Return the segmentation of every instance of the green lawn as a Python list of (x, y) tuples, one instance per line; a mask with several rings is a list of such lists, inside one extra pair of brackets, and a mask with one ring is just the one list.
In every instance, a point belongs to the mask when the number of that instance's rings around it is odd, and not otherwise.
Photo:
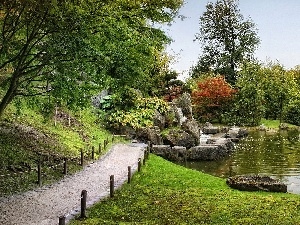
[[(278, 129), (280, 125), (280, 120), (272, 120), (262, 119), (260, 124), (262, 124), (267, 127), (273, 129)], [(284, 123), (290, 128), (297, 128), (297, 126), (287, 123)]]
[(257, 192), (243, 192), (231, 189), (226, 184), (224, 179), (218, 178), (196, 171), (187, 169), (164, 160), (152, 154), (141, 172), (135, 174), (131, 184), (126, 184), (118, 191), (113, 199), (107, 198), (96, 205), (87, 211), (88, 218), (84, 220), (75, 220), (71, 222), (72, 225), (87, 224), (85, 225), (106, 224), (217, 224), (288, 224), (300, 224), (300, 196), (292, 194)]

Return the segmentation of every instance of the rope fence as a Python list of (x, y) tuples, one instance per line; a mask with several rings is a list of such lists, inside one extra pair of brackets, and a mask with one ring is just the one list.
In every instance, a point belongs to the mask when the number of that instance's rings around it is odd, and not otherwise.
[[(37, 182), (41, 187), (42, 183), (42, 175), (45, 175), (45, 170), (56, 170), (61, 169), (63, 175), (67, 175), (68, 169), (68, 162), (70, 162), (84, 166), (85, 162), (90, 160), (94, 161), (95, 157), (96, 151), (94, 146), (93, 146), (86, 151), (81, 150), (80, 152), (80, 156), (78, 157), (62, 157), (57, 154), (52, 154), (38, 153), (40, 159), (37, 163), (35, 167), (31, 168), (32, 167), (28, 166), (29, 168), (25, 170), (12, 172), (3, 174), (0, 175), (0, 181), (4, 179), (6, 179), (13, 176), (21, 176), (26, 175), (32, 173), (37, 173)], [(99, 142), (98, 149), (98, 154), (99, 158), (101, 157), (101, 153), (106, 149), (109, 143), (109, 139), (107, 137), (103, 142), (103, 144)], [(56, 164), (51, 165), (47, 166), (47, 164), (51, 163), (49, 159), (51, 157), (53, 157), (52, 161), (61, 161)], [(112, 143), (113, 143), (115, 139), (114, 134), (111, 139)], [(41, 158), (48, 159), (48, 161), (44, 160)]]

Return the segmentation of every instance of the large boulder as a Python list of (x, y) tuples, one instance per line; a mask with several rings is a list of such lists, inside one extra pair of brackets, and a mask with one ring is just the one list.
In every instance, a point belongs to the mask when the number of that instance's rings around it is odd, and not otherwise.
[(160, 156), (164, 158), (165, 158), (165, 157), (168, 151), (169, 152), (171, 150), (171, 146), (169, 145), (152, 145), (151, 149), (150, 149), (153, 154)]
[(209, 161), (218, 160), (223, 158), (231, 154), (234, 150), (234, 146), (233, 142), (229, 139), (223, 138), (212, 138), (208, 139), (206, 144), (195, 146), (189, 149), (189, 154), (187, 158), (191, 160), (198, 160)]
[(196, 120), (194, 119), (187, 119), (186, 121), (182, 123), (182, 129), (193, 136), (195, 139), (196, 145), (199, 145), (200, 143), (200, 129)]
[(162, 114), (157, 111), (156, 110), (153, 120), (154, 126), (161, 128), (159, 129), (162, 130), (165, 128), (166, 122), (166, 117), (162, 115)]
[(170, 128), (164, 132), (163, 139), (163, 143), (167, 145), (174, 146), (183, 146), (187, 148), (188, 149), (196, 145), (197, 143), (194, 137), (190, 134), (185, 131), (178, 128)]
[(129, 126), (122, 126), (112, 129), (112, 132), (116, 134), (126, 135), (124, 136), (128, 139), (134, 139), (136, 135), (136, 130), (133, 128)]
[(234, 143), (229, 139), (221, 137), (215, 137), (217, 138), (211, 137), (213, 138), (208, 138), (206, 142), (206, 144), (212, 145), (216, 145), (223, 146), (226, 150), (230, 151), (230, 152), (234, 150)]
[(102, 106), (101, 105), (104, 101), (109, 99), (110, 97), (109, 98), (109, 94), (108, 90), (103, 90), (97, 95), (92, 97), (91, 100), (93, 106), (98, 108)]
[(192, 108), (191, 97), (189, 93), (183, 93), (181, 97), (180, 97), (174, 101), (177, 106), (177, 107), (181, 108), (183, 115), (184, 116), (189, 119), (193, 118), (192, 112)]
[(211, 123), (207, 122), (206, 122), (203, 127), (202, 130), (203, 133), (206, 134), (216, 134), (220, 132), (220, 128), (218, 127), (213, 126)]
[(288, 130), (289, 129), (288, 124), (284, 123), (280, 123), (279, 128), (281, 130)]
[(229, 177), (226, 182), (232, 188), (244, 191), (258, 191), (277, 192), (287, 192), (287, 185), (286, 185), (278, 180), (268, 177), (270, 176), (249, 175), (237, 175), (239, 176)]
[(149, 140), (152, 144), (156, 145), (160, 145), (163, 144), (163, 140), (160, 134), (160, 130), (159, 127), (155, 126), (153, 127), (147, 127), (138, 129), (136, 133), (136, 139), (137, 139), (142, 142), (147, 143)]
[(231, 127), (225, 135), (225, 137), (230, 139), (235, 142), (238, 142), (240, 138), (242, 138), (248, 135), (248, 131), (245, 129), (244, 129), (237, 127)]
[(177, 106), (175, 104), (171, 103), (169, 103), (169, 110), (166, 112), (165, 117), (165, 128), (180, 126), (180, 120), (178, 118)]
[(241, 128), (240, 128), (237, 135), (237, 138), (242, 138), (248, 136), (249, 133), (248, 130)]
[(173, 161), (182, 161), (186, 159), (186, 155), (187, 151), (185, 147), (181, 146), (176, 146), (172, 147), (168, 145), (153, 145), (151, 149), (151, 152), (168, 160)]

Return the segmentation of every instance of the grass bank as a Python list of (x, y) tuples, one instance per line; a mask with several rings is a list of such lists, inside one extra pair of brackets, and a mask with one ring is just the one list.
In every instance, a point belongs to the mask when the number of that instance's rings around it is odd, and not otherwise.
[[(279, 129), (281, 122), (280, 124), (280, 120), (272, 120), (262, 119), (260, 124), (261, 124), (268, 128), (273, 129)], [(283, 123), (289, 128), (298, 128), (296, 127), (298, 126), (294, 125), (287, 123)]]
[(36, 109), (29, 107), (25, 103), (17, 108), (14, 104), (10, 105), (0, 123), (0, 196), (6, 196), (36, 188), (38, 186), (37, 179), (37, 165), (40, 161), (42, 165), (42, 183), (43, 185), (52, 183), (63, 178), (63, 166), (62, 164), (65, 157), (68, 161), (68, 174), (73, 173), (81, 169), (80, 162), (80, 153), (82, 149), (85, 156), (85, 164), (91, 159), (92, 146), (94, 146), (96, 160), (99, 156), (98, 147), (100, 142), (102, 145), (102, 150), (101, 154), (104, 154), (103, 143), (106, 139), (112, 140), (112, 135), (98, 124), (97, 118), (91, 109), (87, 109), (70, 112), (63, 109), (59, 109), (47, 118), (43, 117)]
[(300, 218), (300, 200), (299, 195), (279, 193), (253, 192), (244, 192), (232, 189), (227, 186), (224, 179), (214, 177), (197, 171), (191, 170), (185, 168), (174, 164), (152, 154), (140, 173), (135, 174), (131, 184), (126, 184), (116, 193), (113, 199), (108, 198), (102, 201), (91, 208), (87, 212), (88, 218), (84, 220), (74, 220), (69, 224), (74, 225), (117, 224), (222, 224), (226, 225), (231, 224), (274, 224), (299, 224)]

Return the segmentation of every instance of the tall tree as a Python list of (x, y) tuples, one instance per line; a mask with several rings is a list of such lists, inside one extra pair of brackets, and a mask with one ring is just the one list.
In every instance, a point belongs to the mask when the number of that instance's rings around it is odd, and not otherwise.
[(244, 125), (255, 126), (259, 125), (260, 121), (264, 117), (265, 109), (265, 93), (262, 81), (265, 79), (263, 71), (260, 63), (256, 62), (245, 62), (241, 67), (238, 79), (236, 83), (237, 94), (235, 96), (233, 105), (231, 105), (230, 113), (227, 116), (228, 122), (237, 125)]
[(131, 1), (123, 0), (110, 1), (84, 0), (67, 1), (57, 0), (48, 1), (40, 0), (3, 0), (0, 5), (0, 118), (7, 105), (17, 96), (33, 96), (46, 94), (62, 100), (68, 105), (77, 104), (82, 104), (87, 100), (91, 90), (101, 87), (109, 82), (117, 86), (121, 86), (125, 84), (138, 84), (145, 77), (150, 76), (151, 65), (155, 64), (155, 56), (169, 40), (162, 30), (153, 28), (150, 24), (156, 22), (170, 22), (176, 14), (183, 0), (154, 1), (142, 0)]
[(203, 52), (200, 56), (197, 64), (193, 69), (192, 76), (196, 77), (203, 72), (207, 72), (211, 70), (217, 73), (224, 75), (226, 80), (231, 84), (235, 84), (237, 77), (237, 71), (242, 61), (252, 58), (255, 50), (260, 42), (255, 25), (249, 16), (246, 20), (240, 12), (238, 5), (238, 0), (218, 0), (214, 3), (210, 1), (206, 6), (206, 10), (200, 18), (200, 32), (195, 36), (201, 43)]

